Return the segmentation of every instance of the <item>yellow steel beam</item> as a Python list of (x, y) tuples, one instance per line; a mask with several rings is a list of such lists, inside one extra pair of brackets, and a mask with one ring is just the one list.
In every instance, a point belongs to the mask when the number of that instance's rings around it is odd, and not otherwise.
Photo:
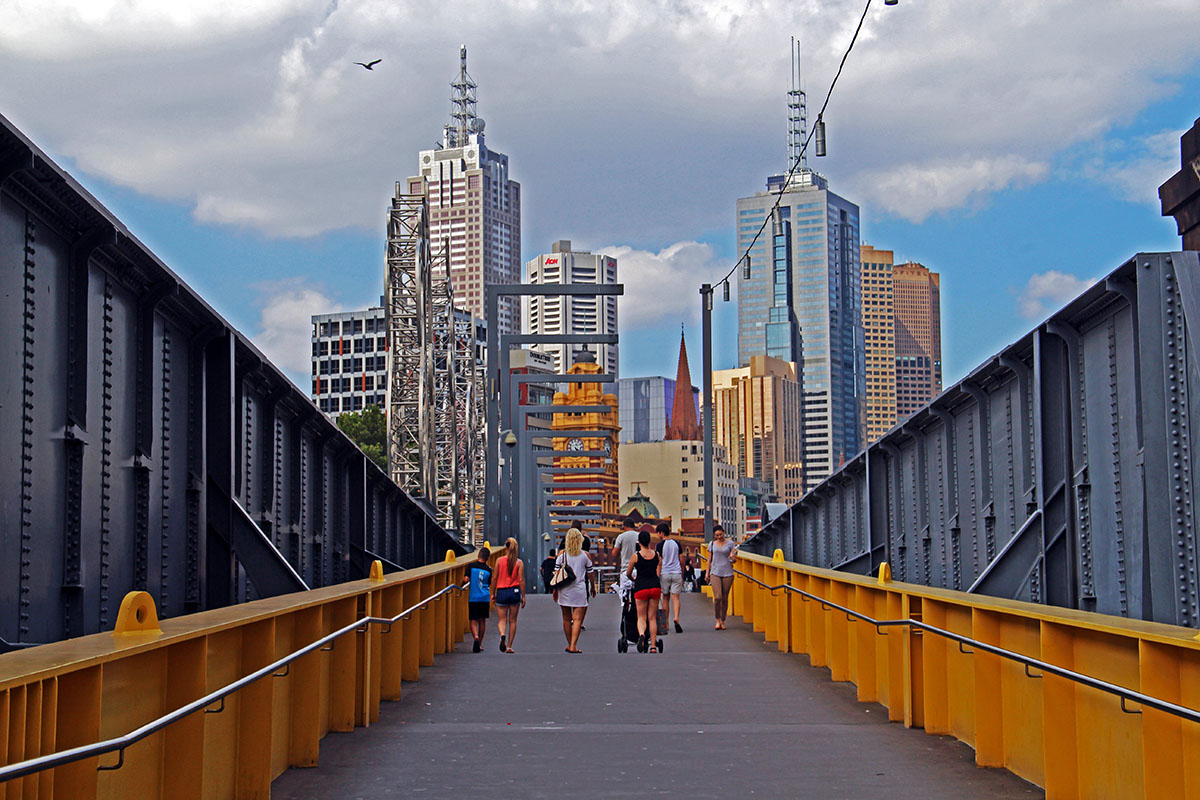
[[(160, 621), (149, 594), (132, 592), (123, 602), (115, 631), (0, 655), (0, 767), (122, 736), (317, 642), (320, 638), (366, 617), (392, 618), (448, 585), (460, 585), (471, 555), (387, 576), (374, 567), (369, 579)], [(0, 798), (189, 798), (269, 796), (270, 780), (291, 766), (316, 766), (321, 736), (331, 730), (348, 731), (377, 720), (381, 699), (399, 699), (403, 679), (417, 680), (419, 665), (432, 663), (434, 650), (447, 653), (466, 628), (466, 603), (451, 592), (389, 627), (373, 624), (345, 634), (202, 710), (184, 717), (118, 752), (80, 760), (0, 783)]]
[[(1137, 704), (1068, 677), (1036, 671), (1014, 659), (976, 648), (993, 646), (1135, 692), (1192, 710), (1200, 709), (1200, 639), (1193, 629), (895, 582), (885, 567), (877, 579), (821, 569), (741, 552), (736, 569), (769, 586), (786, 585), (815, 596), (814, 600), (783, 589), (771, 590), (738, 573), (731, 610), (787, 652), (808, 654), (812, 666), (829, 667), (832, 679), (855, 682), (860, 700), (883, 703), (891, 720), (934, 733), (950, 733), (974, 748), (979, 766), (1004, 767), (1046, 789), (1048, 798), (1167, 797), (1200, 800), (1200, 723)], [(911, 625), (878, 626), (833, 607), (833, 603), (877, 621), (914, 620), (981, 643), (974, 648)]]

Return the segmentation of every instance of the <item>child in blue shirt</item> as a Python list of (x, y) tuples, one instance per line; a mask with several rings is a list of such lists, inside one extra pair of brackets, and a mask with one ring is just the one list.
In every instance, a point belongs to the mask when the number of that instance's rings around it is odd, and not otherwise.
[(468, 593), (469, 621), (472, 634), (474, 638), (473, 652), (481, 652), (483, 639), (486, 632), (487, 620), (490, 614), (492, 569), (489, 564), (490, 552), (487, 547), (479, 549), (477, 560), (467, 568), (465, 582)]

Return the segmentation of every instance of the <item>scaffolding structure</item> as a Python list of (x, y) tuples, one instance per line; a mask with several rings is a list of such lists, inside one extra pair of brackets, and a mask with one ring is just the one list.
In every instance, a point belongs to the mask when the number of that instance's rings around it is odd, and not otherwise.
[(386, 266), (386, 285), (385, 309), (388, 337), (388, 391), (387, 395), (388, 471), (393, 481), (410, 494), (432, 501), (435, 496), (433, 464), (434, 424), (432, 294), (431, 265), (428, 230), (428, 203), (426, 194), (402, 194), (398, 182), (389, 215)]
[(483, 521), (486, 397), (482, 389), (486, 371), (478, 318), (455, 308), (448, 239), (434, 257), (429, 240), (427, 194), (402, 194), (398, 183), (389, 219), (388, 237), (386, 313), (388, 336), (388, 462), (391, 478), (408, 492), (427, 499), (440, 525), (469, 543), (479, 543)]

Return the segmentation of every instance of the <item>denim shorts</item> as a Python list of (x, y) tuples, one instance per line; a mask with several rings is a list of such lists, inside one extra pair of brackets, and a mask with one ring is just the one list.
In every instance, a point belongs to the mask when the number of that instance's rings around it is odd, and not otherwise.
[(510, 587), (497, 589), (495, 603), (498, 606), (506, 606), (517, 605), (521, 602), (520, 587)]

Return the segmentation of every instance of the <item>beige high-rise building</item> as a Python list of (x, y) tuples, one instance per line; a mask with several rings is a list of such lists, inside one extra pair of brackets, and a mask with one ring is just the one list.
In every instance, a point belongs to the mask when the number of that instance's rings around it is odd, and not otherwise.
[(862, 314), (864, 331), (867, 399), (866, 422), (868, 443), (876, 441), (895, 425), (897, 420), (895, 341), (893, 298), (893, 251), (877, 249), (864, 243), (861, 247), (862, 291)]
[(769, 485), (772, 493), (780, 502), (797, 502), (803, 494), (803, 420), (801, 414), (801, 391), (795, 363), (766, 356), (751, 356), (749, 367), (713, 371), (715, 440), (727, 449), (730, 463), (736, 466), (738, 477), (756, 477)]
[[(486, 147), (483, 120), (476, 115), (475, 84), (466, 71), (466, 46), (460, 50), (460, 74), (452, 83), (452, 123), (445, 126), (440, 147), (419, 152), (419, 175), (406, 179), (407, 194), (426, 194), (430, 205), (429, 236), (435, 274), (444, 262), (442, 253), (447, 242), (456, 306), (484, 319), (485, 284), (513, 284), (521, 281), (521, 209), (520, 183), (510, 180), (508, 156)], [(493, 336), (520, 333), (520, 304), (516, 298), (500, 298), (499, 319), (486, 321)]]
[(918, 263), (910, 262), (893, 266), (892, 270), (894, 310), (896, 381), (896, 407), (898, 420), (903, 420), (920, 409), (942, 391), (941, 331), (940, 326), (940, 276)]
[[(619, 484), (621, 497), (630, 497), (639, 489), (650, 498), (658, 509), (660, 518), (671, 518), (674, 529), (679, 530), (685, 519), (702, 518), (705, 494), (703, 440), (672, 440), (620, 445)], [(739, 537), (745, 533), (745, 503), (738, 490), (738, 476), (735, 468), (727, 459), (725, 447), (714, 443), (713, 477), (716, 487), (713, 506), (714, 519), (725, 526), (731, 536)]]

